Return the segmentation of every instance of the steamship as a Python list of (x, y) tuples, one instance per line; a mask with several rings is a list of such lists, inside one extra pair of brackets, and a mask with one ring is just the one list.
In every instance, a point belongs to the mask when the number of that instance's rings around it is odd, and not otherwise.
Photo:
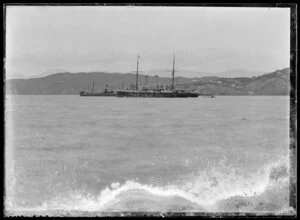
[(175, 54), (173, 57), (172, 82), (172, 84), (170, 89), (153, 89), (149, 90), (139, 89), (138, 83), (139, 71), (139, 55), (137, 58), (136, 82), (136, 84), (135, 89), (131, 90), (119, 90), (116, 92), (116, 96), (119, 97), (135, 97), (164, 98), (180, 98), (197, 97), (200, 95), (197, 93), (192, 91), (188, 91), (181, 89), (175, 89), (174, 77), (175, 71)]
[(90, 92), (82, 91), (80, 92), (80, 96), (116, 96), (116, 92), (111, 90), (108, 90), (108, 85), (105, 86), (105, 90), (102, 92), (94, 92), (94, 82), (93, 80), (92, 91)]

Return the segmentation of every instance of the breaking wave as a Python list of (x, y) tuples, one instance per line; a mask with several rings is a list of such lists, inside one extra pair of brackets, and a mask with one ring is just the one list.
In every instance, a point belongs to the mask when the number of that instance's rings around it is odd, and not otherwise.
[(64, 212), (91, 212), (130, 211), (177, 211), (216, 212), (220, 211), (233, 212), (283, 212), (289, 208), (289, 166), (288, 159), (284, 158), (279, 162), (270, 164), (264, 167), (253, 175), (247, 175), (237, 168), (235, 168), (224, 160), (217, 164), (210, 166), (202, 172), (187, 175), (178, 183), (161, 186), (141, 183), (137, 180), (130, 180), (123, 183), (113, 183), (100, 191), (98, 195), (85, 195), (80, 192), (72, 192), (67, 195), (62, 195), (46, 202), (41, 206), (32, 208), (12, 207), (7, 207), (8, 211), (12, 212), (16, 211), (21, 212), (39, 212), (48, 214), (55, 210), (60, 210)]

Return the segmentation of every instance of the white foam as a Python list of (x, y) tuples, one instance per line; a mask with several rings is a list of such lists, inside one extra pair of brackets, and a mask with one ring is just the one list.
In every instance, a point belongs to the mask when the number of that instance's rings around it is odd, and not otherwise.
[[(27, 210), (35, 211), (60, 210), (70, 211), (74, 210), (85, 211), (105, 211), (106, 209), (122, 199), (122, 193), (128, 192), (132, 190), (139, 190), (157, 197), (157, 198), (174, 197), (179, 197), (196, 204), (208, 210), (213, 210), (213, 207), (218, 201), (228, 199), (237, 196), (249, 197), (254, 196), (258, 196), (264, 192), (273, 184), (275, 180), (270, 178), (270, 174), (282, 166), (288, 166), (288, 160), (285, 159), (278, 162), (267, 165), (254, 175), (242, 175), (239, 170), (227, 164), (226, 160), (221, 161), (218, 165), (212, 167), (201, 172), (196, 175), (192, 175), (179, 185), (154, 186), (149, 184), (144, 184), (140, 183), (136, 180), (127, 181), (122, 184), (118, 183), (112, 183), (110, 187), (107, 187), (100, 192), (99, 196), (95, 197), (91, 195), (84, 195), (79, 192), (74, 193), (70, 196), (62, 195), (63, 198), (56, 198), (49, 202), (44, 203), (42, 206), (33, 208)], [(286, 181), (286, 178), (281, 178), (277, 181)], [(22, 210), (20, 207), (18, 211)]]
[(180, 197), (196, 203), (198, 204), (205, 205), (205, 201), (203, 201), (174, 186), (160, 187), (156, 187), (154, 186), (141, 184), (137, 182), (133, 181), (127, 181), (127, 182), (118, 188), (116, 189), (112, 189), (106, 188), (102, 191), (100, 196), (98, 200), (99, 202), (99, 208), (104, 208), (106, 204), (108, 204), (114, 201), (117, 196), (124, 192), (131, 190), (142, 190), (156, 196), (164, 197), (173, 196), (178, 196)]

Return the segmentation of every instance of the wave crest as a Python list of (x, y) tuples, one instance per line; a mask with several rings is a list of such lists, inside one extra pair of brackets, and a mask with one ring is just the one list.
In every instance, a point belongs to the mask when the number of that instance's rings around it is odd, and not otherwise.
[(51, 210), (78, 211), (98, 212), (107, 211), (199, 211), (203, 211), (207, 212), (212, 211), (268, 211), (284, 209), (288, 209), (288, 182), (289, 178), (288, 165), (288, 159), (286, 158), (278, 162), (270, 164), (264, 167), (256, 173), (251, 175), (244, 173), (239, 169), (230, 165), (226, 159), (222, 160), (216, 165), (211, 166), (203, 171), (185, 177), (180, 184), (174, 185), (156, 186), (149, 184), (144, 184), (131, 179), (122, 184), (117, 182), (113, 183), (102, 190), (98, 196), (92, 195), (84, 195), (80, 192), (72, 192), (69, 196), (63, 195), (45, 203), (39, 207), (23, 210), (47, 211)]

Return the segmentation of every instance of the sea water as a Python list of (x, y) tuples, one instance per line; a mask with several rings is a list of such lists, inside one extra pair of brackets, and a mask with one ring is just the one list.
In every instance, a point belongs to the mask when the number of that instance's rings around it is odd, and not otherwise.
[(214, 98), (189, 98), (185, 99), (96, 97), (31, 95), (9, 96), (5, 100), (5, 208), (8, 213), (42, 213), (59, 215), (65, 212), (70, 214), (124, 211), (225, 212), (276, 212), (288, 209), (289, 203), (289, 97), (277, 96), (218, 96)]

